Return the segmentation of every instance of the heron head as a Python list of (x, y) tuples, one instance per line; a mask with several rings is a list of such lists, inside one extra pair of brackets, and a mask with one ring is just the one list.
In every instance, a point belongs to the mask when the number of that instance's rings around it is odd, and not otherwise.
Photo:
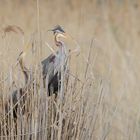
[(63, 37), (61, 38), (66, 38), (66, 33), (63, 28), (59, 25), (57, 25), (52, 29), (47, 31), (51, 31), (55, 34), (53, 35), (57, 35), (58, 38)]
[(55, 33), (64, 33), (65, 33), (65, 32), (61, 26), (60, 25), (56, 25), (51, 31), (53, 31), (55, 35)]

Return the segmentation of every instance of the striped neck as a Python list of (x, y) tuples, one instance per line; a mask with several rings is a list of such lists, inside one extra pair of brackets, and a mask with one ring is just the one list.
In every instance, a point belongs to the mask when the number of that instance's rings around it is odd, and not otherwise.
[(60, 39), (61, 35), (60, 33), (55, 33), (55, 37), (54, 40), (55, 38), (55, 43), (57, 47), (63, 47), (64, 41), (63, 43)]
[(21, 57), (19, 60), (19, 62), (20, 66), (25, 78), (25, 84), (28, 84), (29, 77), (28, 70), (25, 66), (23, 62), (23, 58)]

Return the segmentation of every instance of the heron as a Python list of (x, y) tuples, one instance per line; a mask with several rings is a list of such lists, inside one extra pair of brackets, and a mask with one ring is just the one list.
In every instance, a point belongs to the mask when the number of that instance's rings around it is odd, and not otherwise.
[[(48, 86), (48, 93), (49, 97), (53, 92), (56, 96), (59, 90), (62, 85), (62, 84), (64, 77), (64, 73), (66, 72), (67, 66), (67, 50), (64, 41), (61, 40), (67, 38), (66, 32), (64, 30), (59, 24), (52, 29), (48, 31), (52, 31), (54, 35), (54, 39), (56, 47), (58, 47), (58, 50), (50, 55), (45, 59), (41, 62), (43, 67), (43, 79), (44, 87)], [(46, 84), (47, 83), (49, 84)]]
[[(25, 65), (23, 60), (26, 54), (24, 51), (22, 51), (19, 56), (17, 60), (18, 60), (18, 63), (15, 65), (20, 64), (20, 67), (24, 75), (25, 81), (25, 85), (23, 87), (16, 90), (12, 92), (13, 93), (9, 96), (8, 101), (7, 100), (4, 104), (5, 111), (5, 115), (2, 121), (1, 121), (6, 128), (6, 135), (10, 134), (9, 133), (9, 131), (8, 124), (10, 123), (9, 120), (9, 116), (12, 116), (13, 118), (14, 124), (15, 122), (16, 134), (17, 132), (17, 123), (16, 121), (18, 117), (18, 115), (24, 115), (25, 113), (25, 106), (27, 99), (28, 95), (27, 97), (27, 92), (29, 92), (28, 88), (29, 90), (31, 86), (31, 78), (30, 80), (31, 75), (28, 69)], [(18, 112), (19, 109), (19, 114)], [(6, 124), (5, 122), (6, 120)]]
[[(27, 95), (26, 94), (30, 81), (29, 78), (30, 80), (31, 75), (28, 69), (25, 65), (23, 61), (24, 58), (26, 54), (24, 51), (22, 51), (19, 56), (18, 59), (17, 59), (23, 74), (24, 74), (25, 82), (25, 83), (24, 87), (20, 88), (16, 90), (12, 93), (11, 97), (13, 108), (13, 116), (15, 120), (17, 118), (17, 114), (18, 108), (21, 107), (21, 111), (23, 115), (24, 113), (25, 108), (23, 107), (25, 104), (26, 99)], [(7, 103), (5, 107), (5, 109), (7, 112), (8, 114), (9, 112), (9, 107), (10, 109), (9, 105), (11, 104)], [(20, 103), (20, 106), (19, 105)], [(10, 113), (11, 115), (11, 112)]]

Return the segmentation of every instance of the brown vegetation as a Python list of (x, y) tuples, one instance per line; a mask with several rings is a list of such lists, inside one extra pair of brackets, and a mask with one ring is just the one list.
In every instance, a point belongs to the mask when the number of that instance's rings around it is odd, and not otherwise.
[[(139, 32), (140, 28), (139, 24), (140, 4), (138, 0), (134, 1), (120, 0), (113, 1), (91, 0), (73, 0), (69, 1), (63, 0), (29, 0), (15, 0), (11, 1), (5, 0), (0, 0), (0, 27), (1, 31), (0, 46), (0, 95), (0, 139), (31, 139), (35, 140), (44, 139), (52, 139), (65, 140), (69, 139), (80, 140), (106, 139), (111, 140), (140, 139), (139, 129), (139, 123), (140, 119), (139, 114), (139, 84), (140, 78), (139, 71), (140, 67), (139, 58)], [(68, 85), (66, 85), (64, 90), (65, 96), (63, 101), (47, 96), (46, 91), (43, 87), (43, 83), (41, 78), (40, 63), (47, 56), (51, 53), (46, 44), (54, 46), (52, 34), (46, 31), (57, 24), (62, 25), (66, 30), (69, 33), (78, 41), (81, 51), (79, 56), (72, 55), (70, 59), (70, 68)], [(17, 62), (17, 55), (23, 50), (22, 46), (26, 46), (28, 42), (33, 46), (29, 51), (25, 59), (26, 64), (30, 68), (33, 79), (31, 86), (26, 93), (28, 100), (24, 107), (27, 112), (23, 115), (19, 115), (15, 123), (13, 114), (7, 115), (4, 105), (13, 92), (24, 87), (24, 77), (20, 69), (14, 64)], [(74, 41), (67, 40), (68, 49), (74, 49), (76, 45)], [(23, 29), (23, 31), (14, 26), (17, 25)], [(12, 111), (12, 101), (9, 105)], [(14, 25), (13, 27), (8, 25)], [(17, 111), (20, 114), (20, 110)]]

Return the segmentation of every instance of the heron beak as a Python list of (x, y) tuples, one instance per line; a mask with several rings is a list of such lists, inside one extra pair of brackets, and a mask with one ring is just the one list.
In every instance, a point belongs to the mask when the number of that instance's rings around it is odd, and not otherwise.
[(23, 52), (23, 50), (19, 55), (17, 59), (18, 62), (22, 56)]
[(23, 51), (19, 54), (19, 57), (17, 59), (18, 62), (21, 58), (25, 57), (26, 53)]
[(65, 33), (60, 33), (59, 36), (65, 38), (66, 39), (67, 38), (67, 34)]
[(47, 31), (47, 32), (52, 31), (54, 30), (50, 29), (48, 30)]

